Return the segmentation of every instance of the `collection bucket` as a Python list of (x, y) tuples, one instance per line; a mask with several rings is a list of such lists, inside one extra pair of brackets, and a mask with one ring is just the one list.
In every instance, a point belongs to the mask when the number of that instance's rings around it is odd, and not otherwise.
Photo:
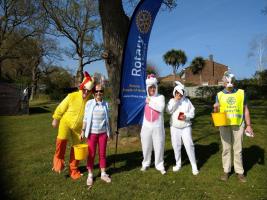
[(212, 113), (212, 118), (215, 126), (227, 126), (227, 120), (226, 113), (224, 112), (221, 112), (217, 113)]
[(78, 144), (73, 146), (74, 150), (75, 159), (78, 160), (83, 160), (87, 159), (88, 153), (88, 144)]

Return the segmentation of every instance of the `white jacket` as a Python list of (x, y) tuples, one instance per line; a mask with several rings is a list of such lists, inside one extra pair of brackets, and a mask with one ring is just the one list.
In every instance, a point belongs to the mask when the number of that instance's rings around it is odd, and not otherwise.
[[(194, 118), (195, 114), (195, 109), (191, 102), (188, 98), (184, 97), (179, 101), (176, 101), (173, 97), (168, 103), (166, 109), (167, 113), (171, 114), (170, 122), (170, 126), (172, 126), (178, 128), (184, 128), (192, 125), (190, 119)], [(186, 119), (184, 120), (178, 120), (178, 116), (180, 112), (183, 112), (186, 117)]]
[(156, 121), (151, 122), (151, 120), (147, 120), (145, 115), (147, 115), (144, 112), (143, 125), (143, 126), (150, 127), (163, 127), (164, 123), (164, 118), (163, 116), (165, 104), (165, 99), (163, 95), (158, 95), (158, 94), (154, 96), (150, 96), (150, 101), (148, 105), (150, 108), (158, 112), (158, 117)]

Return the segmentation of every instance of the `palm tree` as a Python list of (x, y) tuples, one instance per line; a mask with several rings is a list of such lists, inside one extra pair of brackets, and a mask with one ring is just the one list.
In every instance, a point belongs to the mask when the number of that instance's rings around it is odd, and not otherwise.
[[(176, 75), (178, 70), (180, 66), (185, 64), (187, 61), (187, 57), (184, 51), (180, 50), (178, 50), (172, 49), (164, 54), (163, 57), (164, 61), (167, 65), (171, 65), (173, 69), (174, 81), (175, 82), (176, 80)], [(175, 85), (175, 83), (173, 84)]]
[(205, 59), (204, 61), (203, 57), (198, 56), (200, 57), (195, 57), (192, 61), (190, 67), (193, 74), (199, 74), (200, 78), (200, 82), (202, 85), (202, 71), (205, 65)]

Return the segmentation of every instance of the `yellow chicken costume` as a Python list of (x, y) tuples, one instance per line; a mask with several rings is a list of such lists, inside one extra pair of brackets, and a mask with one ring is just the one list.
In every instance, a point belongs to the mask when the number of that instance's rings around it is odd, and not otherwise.
[[(80, 135), (82, 127), (84, 112), (85, 105), (89, 98), (90, 93), (94, 86), (94, 81), (86, 71), (85, 76), (83, 81), (80, 86), (79, 91), (68, 94), (66, 98), (58, 105), (53, 115), (53, 120), (52, 125), (55, 129), (59, 125), (57, 138), (56, 141), (56, 149), (53, 160), (53, 166), (52, 170), (59, 173), (64, 169), (64, 158), (68, 139), (72, 139), (72, 145), (79, 144), (80, 142)], [(82, 174), (79, 172), (78, 167), (79, 161), (74, 159), (74, 150), (72, 146), (70, 151), (69, 170), (71, 179), (76, 179), (80, 178)]]

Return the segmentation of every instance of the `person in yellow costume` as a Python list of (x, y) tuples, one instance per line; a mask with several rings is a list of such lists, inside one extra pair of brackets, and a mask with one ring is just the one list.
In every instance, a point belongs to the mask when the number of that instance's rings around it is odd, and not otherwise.
[[(73, 146), (80, 143), (80, 137), (82, 126), (84, 114), (85, 105), (88, 100), (92, 90), (94, 86), (94, 81), (86, 71), (85, 73), (85, 77), (79, 88), (79, 91), (73, 92), (69, 94), (65, 98), (57, 107), (52, 117), (53, 117), (52, 125), (54, 128), (58, 128), (58, 133), (56, 141), (56, 149), (53, 160), (53, 166), (52, 170), (59, 173), (65, 168), (64, 162), (64, 158), (66, 150), (67, 142), (70, 138)], [(74, 150), (72, 146), (70, 152), (69, 169), (70, 177), (75, 180), (81, 177), (82, 175), (78, 169), (79, 161), (74, 159)]]
[(242, 145), (244, 130), (246, 134), (248, 134), (253, 137), (254, 135), (251, 125), (250, 115), (246, 100), (245, 94), (244, 90), (240, 89), (236, 89), (234, 86), (235, 82), (235, 76), (227, 71), (223, 77), (224, 86), (224, 90), (219, 92), (216, 98), (216, 102), (214, 105), (214, 112), (225, 112), (227, 119), (227, 126), (219, 126), (221, 140), (222, 144), (222, 161), (224, 173), (221, 177), (221, 181), (227, 181), (229, 177), (231, 170), (232, 163), (231, 153), (233, 147), (234, 169), (240, 182), (246, 182), (246, 179), (244, 175), (244, 171), (242, 159)]

